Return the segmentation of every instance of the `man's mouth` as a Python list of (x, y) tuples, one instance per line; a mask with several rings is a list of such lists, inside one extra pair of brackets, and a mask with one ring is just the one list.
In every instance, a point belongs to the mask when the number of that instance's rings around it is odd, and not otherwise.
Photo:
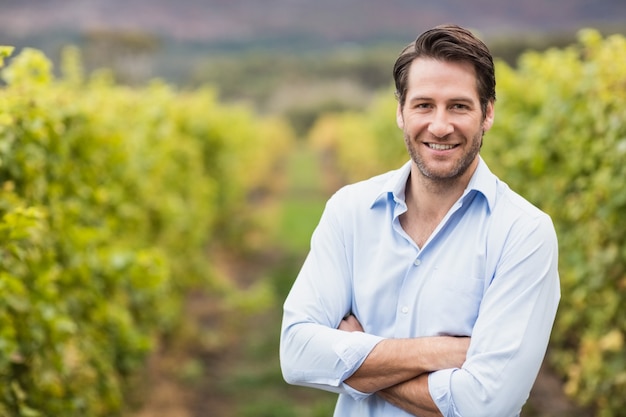
[(456, 145), (447, 144), (427, 143), (427, 146), (431, 149), (436, 150), (440, 150), (442, 151), (451, 149), (455, 147)]

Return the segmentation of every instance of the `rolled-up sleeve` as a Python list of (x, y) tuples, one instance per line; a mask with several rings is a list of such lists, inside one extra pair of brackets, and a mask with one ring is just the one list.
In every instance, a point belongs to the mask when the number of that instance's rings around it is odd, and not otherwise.
[(314, 324), (299, 324), (285, 332), (280, 352), (283, 375), (286, 381), (292, 384), (312, 387), (338, 393), (345, 393), (356, 399), (366, 398), (369, 394), (354, 390), (342, 382), (355, 372), (373, 348), (381, 339), (377, 337), (359, 332), (345, 332)]
[(338, 203), (332, 198), (328, 203), (321, 220), (312, 237), (311, 249), (295, 282), (284, 304), (284, 309), (280, 345), (280, 359), (283, 376), (288, 383), (318, 388), (337, 393), (345, 393), (356, 399), (367, 397), (369, 394), (357, 392), (342, 382), (357, 370), (374, 347), (383, 338), (360, 332), (346, 332), (337, 329), (343, 317), (351, 311), (352, 293), (351, 265), (347, 256), (343, 231), (333, 209)]
[(429, 388), (430, 394), (444, 416), (494, 416), (503, 417), (519, 415), (521, 408), (526, 401), (545, 355), (560, 296), (557, 262), (558, 253), (556, 237), (552, 224), (547, 216), (540, 216), (532, 224), (516, 225), (504, 238), (504, 248), (493, 277), (482, 301), (479, 316), (475, 324), (466, 361), (462, 368), (441, 370), (429, 375)]

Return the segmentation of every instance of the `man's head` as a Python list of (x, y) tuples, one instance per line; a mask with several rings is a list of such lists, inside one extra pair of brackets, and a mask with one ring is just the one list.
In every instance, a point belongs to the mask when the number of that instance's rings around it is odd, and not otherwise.
[(483, 114), (485, 115), (488, 103), (495, 101), (496, 96), (495, 89), (495, 72), (493, 59), (486, 45), (469, 31), (456, 25), (442, 25), (427, 31), (418, 37), (416, 41), (410, 44), (403, 49), (394, 66), (393, 71), (397, 97), (401, 108), (405, 104), (408, 82), (409, 69), (416, 58), (428, 58), (443, 61), (468, 62), (474, 67), (476, 73), (477, 89)]

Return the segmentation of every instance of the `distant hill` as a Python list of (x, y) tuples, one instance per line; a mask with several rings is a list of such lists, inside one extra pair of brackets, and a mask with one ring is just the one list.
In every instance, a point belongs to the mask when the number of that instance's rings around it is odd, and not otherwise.
[(422, 31), (439, 23), (452, 22), (471, 27), (485, 33), (571, 30), (585, 25), (600, 26), (626, 23), (626, 2), (621, 0), (384, 0), (104, 0), (0, 0), (0, 32), (6, 36), (22, 38), (54, 33), (80, 33), (93, 30), (137, 30), (180, 41), (193, 41), (209, 43), (249, 43), (295, 37), (316, 39), (320, 42), (370, 42), (379, 38), (410, 39)]

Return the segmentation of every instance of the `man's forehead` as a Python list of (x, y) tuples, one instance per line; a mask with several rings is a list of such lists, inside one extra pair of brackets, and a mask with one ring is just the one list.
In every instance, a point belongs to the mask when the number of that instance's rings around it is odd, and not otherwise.
[(445, 61), (428, 58), (418, 58), (413, 61), (408, 73), (407, 85), (408, 95), (407, 99), (424, 94), (430, 95), (431, 94), (444, 91), (454, 95), (461, 99), (468, 99), (472, 100), (478, 98), (478, 82), (474, 67), (471, 63), (464, 61)]

